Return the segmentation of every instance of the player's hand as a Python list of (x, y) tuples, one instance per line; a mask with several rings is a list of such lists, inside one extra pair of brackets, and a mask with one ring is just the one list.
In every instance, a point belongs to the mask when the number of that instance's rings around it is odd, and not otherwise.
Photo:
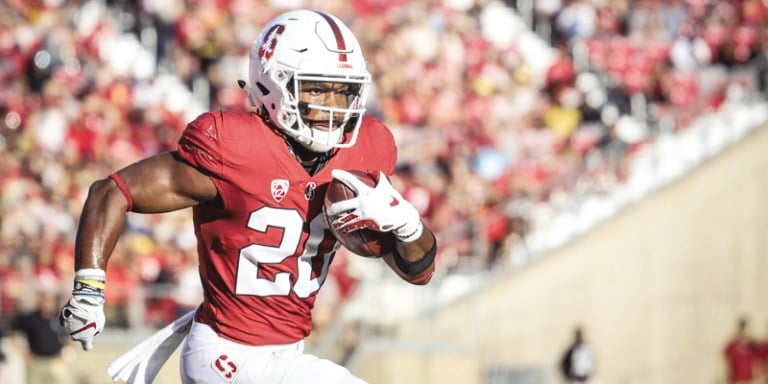
[(58, 318), (61, 326), (66, 330), (72, 339), (81, 343), (83, 349), (88, 352), (93, 346), (93, 338), (103, 330), (105, 323), (105, 317), (103, 308), (106, 274), (104, 270), (95, 268), (86, 268), (76, 271), (72, 296), (68, 303), (61, 308)]
[(340, 181), (356, 193), (356, 197), (331, 204), (325, 213), (333, 218), (331, 224), (334, 228), (351, 232), (363, 228), (368, 228), (383, 232), (392, 232), (401, 242), (412, 242), (419, 238), (423, 230), (423, 226), (419, 213), (411, 203), (404, 199), (400, 193), (393, 187), (384, 173), (380, 172), (377, 184), (373, 188), (367, 185), (351, 173), (338, 169), (334, 169), (331, 176)]
[(93, 338), (103, 330), (105, 322), (105, 317), (103, 309), (103, 304), (77, 300), (72, 297), (67, 304), (62, 307), (59, 313), (59, 321), (69, 334), (72, 339), (81, 343), (83, 350), (90, 350), (93, 346)]

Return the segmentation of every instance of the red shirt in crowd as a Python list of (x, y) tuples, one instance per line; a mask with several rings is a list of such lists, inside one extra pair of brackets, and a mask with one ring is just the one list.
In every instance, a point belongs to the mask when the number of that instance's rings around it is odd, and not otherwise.
[(737, 339), (729, 342), (724, 351), (724, 355), (729, 368), (728, 377), (728, 383), (734, 384), (739, 383), (746, 383), (752, 380), (753, 376), (753, 366), (756, 360), (755, 350), (752, 344), (747, 339)]

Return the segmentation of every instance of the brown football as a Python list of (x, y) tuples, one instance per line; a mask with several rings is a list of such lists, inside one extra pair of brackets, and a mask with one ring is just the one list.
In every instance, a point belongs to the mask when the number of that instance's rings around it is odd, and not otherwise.
[[(395, 246), (395, 236), (390, 232), (381, 232), (365, 228), (353, 231), (347, 234), (334, 230), (331, 226), (331, 218), (325, 216), (331, 231), (343, 246), (353, 253), (366, 257), (381, 257), (392, 252)], [(345, 184), (333, 178), (327, 188), (324, 199), (324, 208), (328, 207), (330, 204), (355, 197), (355, 192), (347, 187)], [(373, 188), (377, 182), (378, 170), (375, 173), (356, 170), (346, 170)]]

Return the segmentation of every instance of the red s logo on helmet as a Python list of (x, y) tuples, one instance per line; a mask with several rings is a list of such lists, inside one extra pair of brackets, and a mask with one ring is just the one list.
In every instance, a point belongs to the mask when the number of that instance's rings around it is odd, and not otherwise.
[(285, 25), (281, 24), (277, 24), (273, 26), (266, 32), (264, 40), (258, 51), (258, 56), (262, 59), (269, 59), (272, 57), (275, 48), (277, 44), (278, 36), (282, 34), (285, 29)]

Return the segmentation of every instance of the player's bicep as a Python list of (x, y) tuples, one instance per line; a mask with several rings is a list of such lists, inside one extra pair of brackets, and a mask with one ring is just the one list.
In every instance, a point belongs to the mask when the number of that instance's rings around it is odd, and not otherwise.
[(117, 172), (125, 184), (128, 192), (133, 200), (133, 211), (143, 213), (156, 213), (172, 211), (196, 205), (202, 202), (214, 199), (217, 195), (216, 187), (210, 177), (181, 159), (176, 152), (166, 152), (145, 159), (131, 165)]

